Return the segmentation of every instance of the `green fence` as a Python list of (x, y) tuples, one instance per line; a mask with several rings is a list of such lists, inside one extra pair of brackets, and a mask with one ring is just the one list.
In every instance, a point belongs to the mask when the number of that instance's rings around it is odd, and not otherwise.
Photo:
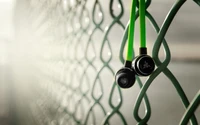
[[(124, 54), (128, 33), (128, 27), (129, 23), (125, 24), (129, 20), (124, 20), (122, 17), (127, 14), (127, 7), (122, 0), (111, 0), (107, 1), (99, 0), (47, 0), (45, 1), (37, 0), (26, 1), (25, 8), (27, 8), (26, 16), (28, 21), (33, 25), (31, 29), (34, 33), (35, 41), (40, 38), (40, 42), (34, 43), (39, 45), (43, 51), (37, 54), (38, 64), (37, 66), (40, 71), (38, 78), (39, 88), (44, 92), (40, 94), (40, 101), (36, 101), (40, 113), (35, 113), (38, 111), (32, 111), (34, 117), (36, 117), (36, 123), (41, 124), (70, 125), (100, 125), (98, 124), (107, 125), (116, 124), (123, 125), (132, 124), (126, 119), (134, 119), (138, 125), (147, 125), (152, 116), (151, 101), (148, 97), (147, 91), (154, 82), (157, 77), (163, 73), (174, 87), (182, 102), (184, 107), (186, 108), (185, 112), (179, 120), (179, 125), (187, 125), (190, 119), (191, 125), (198, 125), (196, 117), (194, 113), (198, 107), (200, 102), (200, 90), (190, 103), (185, 94), (180, 84), (168, 67), (171, 57), (170, 49), (166, 40), (165, 36), (172, 21), (183, 4), (187, 4), (186, 0), (177, 0), (173, 5), (160, 28), (156, 21), (148, 9), (151, 5), (151, 0), (146, 0), (146, 18), (157, 34), (155, 42), (152, 45), (152, 55), (156, 64), (156, 68), (152, 75), (145, 79), (136, 78), (138, 86), (137, 91), (137, 97), (132, 107), (126, 107), (127, 102), (123, 99), (127, 96), (126, 90), (120, 89), (114, 80), (115, 72), (124, 64)], [(162, 46), (165, 53), (164, 60), (159, 56), (160, 50)], [(133, 113), (129, 116), (125, 115), (127, 110), (122, 109), (123, 105), (127, 109)], [(109, 4), (109, 8), (105, 12), (105, 6)], [(43, 119), (39, 118), (41, 114), (46, 117)], [(199, 6), (200, 1), (194, 0)], [(19, 0), (17, 7), (22, 5)], [(169, 124), (167, 123), (156, 123), (159, 124)], [(129, 99), (132, 100), (131, 94)], [(137, 11), (137, 17), (139, 16)]]

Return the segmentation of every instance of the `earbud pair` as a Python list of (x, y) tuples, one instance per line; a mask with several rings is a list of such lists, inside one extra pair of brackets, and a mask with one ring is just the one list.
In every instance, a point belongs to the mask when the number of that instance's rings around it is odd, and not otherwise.
[(146, 23), (145, 19), (146, 13), (146, 5), (145, 0), (140, 0), (139, 3), (139, 8), (140, 28), (140, 55), (133, 59), (134, 38), (135, 20), (137, 19), (135, 15), (136, 15), (136, 9), (138, 0), (132, 0), (132, 5), (131, 9), (129, 25), (128, 30), (129, 30), (128, 34), (127, 49), (127, 53), (126, 57), (125, 66), (118, 71), (115, 76), (115, 79), (118, 85), (122, 88), (130, 88), (135, 82), (135, 76), (148, 76), (154, 71), (155, 65), (154, 61), (151, 57), (147, 55), (146, 38)]
[(153, 72), (155, 68), (155, 64), (154, 61), (149, 55), (145, 54), (141, 54), (141, 55), (136, 57), (133, 61), (134, 62), (128, 61), (125, 62), (125, 66), (118, 71), (115, 76), (115, 79), (118, 85), (122, 88), (129, 88), (133, 86), (135, 82), (135, 75), (140, 76), (148, 76)]

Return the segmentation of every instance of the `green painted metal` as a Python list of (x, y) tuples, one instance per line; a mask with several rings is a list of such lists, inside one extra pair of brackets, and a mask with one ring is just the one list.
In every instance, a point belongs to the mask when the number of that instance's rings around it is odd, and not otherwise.
[[(123, 125), (128, 125), (127, 121), (121, 110), (123, 103), (123, 98), (122, 91), (113, 79), (113, 83), (103, 83), (103, 75), (111, 74), (111, 76), (115, 76), (115, 71), (112, 65), (113, 55), (113, 48), (112, 43), (115, 42), (110, 40), (109, 36), (114, 27), (117, 25), (119, 29), (124, 31), (121, 44), (119, 50), (119, 61), (121, 61), (121, 65), (123, 65), (125, 60), (124, 55), (125, 51), (128, 53), (126, 59), (132, 61), (132, 59), (135, 55), (133, 46), (135, 21), (138, 19), (141, 13), (145, 14), (145, 19), (143, 16), (140, 21), (144, 23), (147, 18), (157, 34), (157, 38), (153, 46), (152, 55), (156, 65), (156, 68), (152, 75), (144, 82), (138, 77), (135, 77), (140, 88), (133, 110), (133, 116), (138, 125), (147, 125), (149, 120), (150, 120), (152, 111), (147, 93), (148, 88), (152, 85), (155, 79), (162, 73), (169, 79), (176, 90), (186, 110), (185, 113), (180, 121), (180, 125), (186, 125), (190, 119), (191, 125), (198, 125), (197, 120), (194, 113), (200, 102), (200, 93), (198, 92), (194, 100), (190, 103), (178, 81), (168, 67), (171, 59), (170, 49), (165, 38), (165, 36), (174, 18), (179, 10), (186, 1), (187, 0), (177, 0), (172, 7), (165, 19), (161, 27), (159, 27), (155, 19), (148, 10), (148, 8), (151, 4), (151, 0), (146, 0), (145, 3), (141, 3), (137, 0), (133, 0), (132, 11), (131, 16), (134, 21), (129, 21), (125, 27), (121, 20), (124, 14), (124, 10), (125, 8), (122, 0), (112, 0), (106, 1), (109, 6), (109, 15), (111, 19), (111, 22), (106, 22), (106, 29), (104, 29), (105, 21), (107, 17), (103, 9), (102, 0), (93, 0), (92, 9), (86, 5), (92, 1), (88, 0), (66, 0), (65, 3), (66, 9), (62, 10), (63, 1), (59, 0), (55, 3), (47, 2), (40, 5), (41, 8), (48, 4), (49, 8), (45, 10), (48, 16), (48, 20), (51, 24), (50, 27), (54, 27), (51, 34), (58, 40), (62, 41), (61, 46), (65, 46), (64, 54), (64, 58), (56, 56), (55, 62), (49, 64), (49, 67), (54, 67), (55, 65), (59, 65), (57, 60), (61, 60), (65, 63), (61, 66), (62, 72), (65, 75), (61, 77), (57, 70), (52, 68), (53, 71), (49, 70), (42, 74), (52, 81), (53, 85), (49, 87), (49, 91), (54, 91), (53, 87), (56, 86), (53, 82), (63, 87), (64, 91), (61, 95), (60, 100), (56, 100), (55, 102), (61, 102), (67, 98), (66, 105), (58, 104), (57, 109), (63, 110), (55, 115), (54, 119), (57, 120), (60, 116), (64, 117), (64, 122), (61, 124), (72, 125), (86, 125), (91, 124), (95, 125), (99, 124), (106, 125), (111, 125), (111, 119), (117, 116)], [(141, 24), (141, 35), (141, 41), (146, 41), (145, 26)], [(159, 52), (162, 44), (166, 55), (163, 62), (159, 57)], [(139, 111), (143, 100), (145, 111), (144, 116), (140, 116)], [(118, 15), (113, 10), (116, 1), (118, 4)], [(110, 91), (105, 91), (104, 88), (107, 84), (112, 85)], [(103, 116), (103, 119), (99, 119), (95, 112), (97, 108), (99, 112), (97, 112)], [(99, 35), (104, 38), (100, 40), (94, 39), (94, 35)], [(104, 105), (103, 98), (108, 95), (106, 102), (109, 108)], [(61, 20), (52, 20), (58, 18), (58, 13), (63, 15)], [(110, 52), (105, 59), (105, 47)], [(141, 4), (146, 10), (143, 12), (139, 11)], [(117, 105), (113, 100), (115, 99), (115, 95), (118, 95), (118, 100)], [(63, 29), (64, 35), (59, 34), (59, 29)], [(146, 42), (142, 42), (141, 46), (146, 46)], [(99, 88), (99, 94), (96, 93), (96, 88)], [(125, 50), (126, 44), (128, 44), (128, 50)], [(88, 73), (90, 69), (94, 73), (92, 74)], [(198, 4), (199, 4), (199, 0), (193, 0)], [(99, 66), (95, 65), (96, 61), (100, 64)], [(60, 24), (61, 28), (56, 26)]]
[(189, 121), (189, 120), (192, 116), (193, 114), (200, 104), (200, 91), (199, 91), (194, 98), (188, 107), (183, 116), (181, 120), (180, 125), (187, 125)]

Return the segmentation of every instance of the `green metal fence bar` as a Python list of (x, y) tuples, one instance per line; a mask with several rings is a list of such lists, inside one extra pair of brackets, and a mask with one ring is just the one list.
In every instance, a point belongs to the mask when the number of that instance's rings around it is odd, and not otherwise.
[[(113, 77), (115, 73), (109, 64), (112, 59), (112, 48), (110, 44), (110, 42), (108, 38), (108, 35), (113, 26), (117, 24), (122, 28), (124, 29), (125, 28), (121, 21), (120, 20), (124, 12), (124, 10), (123, 5), (121, 0), (118, 0), (118, 4), (120, 7), (120, 13), (117, 15), (114, 14), (112, 9), (114, 4), (114, 0), (110, 0), (109, 7), (110, 14), (113, 19), (113, 21), (111, 22), (106, 30), (103, 40), (101, 48), (100, 57), (101, 60), (104, 65), (103, 66), (100, 70), (100, 73), (104, 68), (108, 68), (111, 73), (112, 73)], [(122, 94), (120, 89), (119, 86), (118, 87), (114, 81), (112, 84), (111, 92), (108, 94), (110, 94), (109, 99), (109, 105), (112, 109), (108, 115), (107, 115), (102, 123), (103, 125), (107, 125), (108, 124), (111, 117), (115, 114), (117, 114), (122, 121), (124, 125), (127, 125), (127, 123), (124, 117), (119, 110), (122, 104), (123, 98), (122, 99)], [(104, 48), (106, 44), (107, 44), (111, 53), (111, 55), (108, 60), (105, 60), (103, 57), (103, 48)], [(117, 91), (119, 94), (119, 100), (120, 100), (116, 106), (113, 104), (112, 99), (114, 95), (114, 90), (117, 89)]]
[[(103, 12), (101, 3), (97, 0), (96, 0), (93, 7), (92, 16), (92, 21), (95, 26), (90, 35), (87, 45), (85, 53), (85, 57), (88, 63), (88, 65), (85, 69), (85, 71), (90, 67), (92, 67), (95, 71), (97, 74), (95, 78), (94, 83), (92, 87), (92, 89), (91, 96), (93, 101), (90, 106), (87, 112), (86, 117), (84, 123), (84, 124), (88, 124), (89, 115), (92, 113), (95, 106), (99, 106), (101, 109), (104, 116), (106, 115), (106, 111), (103, 106), (101, 102), (101, 100), (104, 94), (102, 82), (99, 75), (97, 68), (93, 65), (93, 63), (96, 57), (96, 53), (94, 45), (95, 40), (92, 39), (93, 35), (94, 35), (95, 31), (99, 30), (100, 31), (103, 33), (103, 28), (102, 30), (101, 26), (104, 20), (104, 12)], [(88, 54), (88, 49), (89, 45), (91, 45), (93, 50), (95, 54), (95, 55), (92, 59), (88, 59), (90, 58)], [(101, 92), (100, 93), (98, 97), (95, 97), (95, 94), (94, 89), (97, 84), (99, 84)], [(97, 13), (101, 14), (100, 22), (95, 19), (95, 15), (99, 14)], [(96, 123), (94, 119), (93, 122), (94, 125)], [(93, 113), (93, 118), (95, 118), (95, 117)]]
[(188, 124), (189, 120), (193, 115), (193, 114), (200, 104), (200, 91), (199, 91), (194, 98), (188, 107), (183, 116), (181, 120), (180, 125), (184, 125)]

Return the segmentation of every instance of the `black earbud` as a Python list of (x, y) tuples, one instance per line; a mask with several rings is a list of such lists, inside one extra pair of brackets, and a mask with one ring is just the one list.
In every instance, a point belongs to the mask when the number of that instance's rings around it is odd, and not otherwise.
[(133, 86), (135, 82), (135, 73), (133, 69), (131, 67), (131, 63), (130, 61), (126, 61), (125, 65), (126, 66), (122, 68), (116, 73), (115, 78), (116, 81), (118, 85), (122, 88), (129, 88)]
[(155, 67), (154, 61), (153, 60), (150, 56), (146, 55), (141, 55), (137, 57), (136, 57), (133, 62), (132, 66), (138, 76), (148, 76), (154, 71)]
[(148, 55), (147, 54), (147, 49), (145, 48), (140, 48), (140, 55), (135, 58), (132, 64), (132, 66), (135, 72), (138, 76), (148, 76), (153, 72), (155, 68), (155, 64), (153, 58)]
[(140, 48), (140, 55), (136, 57), (135, 58), (133, 61), (134, 62), (128, 61), (125, 62), (125, 67), (121, 68), (117, 73), (116, 72), (115, 79), (118, 85), (122, 88), (129, 88), (133, 86), (135, 82), (135, 75), (142, 76), (149, 76), (153, 72), (155, 68), (155, 64), (153, 59), (148, 55), (147, 54), (147, 49), (145, 48)]

